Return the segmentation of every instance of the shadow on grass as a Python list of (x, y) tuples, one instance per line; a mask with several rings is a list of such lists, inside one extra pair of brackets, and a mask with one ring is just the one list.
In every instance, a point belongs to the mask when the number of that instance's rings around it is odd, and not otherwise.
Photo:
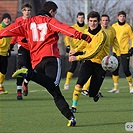
[(120, 124), (124, 125), (126, 123), (124, 122), (115, 122), (111, 123), (101, 123), (97, 124), (99, 123), (95, 124), (88, 124), (84, 125), (80, 124), (79, 126), (77, 123), (76, 127), (86, 127), (91, 126), (91, 127), (95, 126), (93, 127), (98, 126), (107, 126), (111, 125), (109, 126), (116, 125), (122, 125)]

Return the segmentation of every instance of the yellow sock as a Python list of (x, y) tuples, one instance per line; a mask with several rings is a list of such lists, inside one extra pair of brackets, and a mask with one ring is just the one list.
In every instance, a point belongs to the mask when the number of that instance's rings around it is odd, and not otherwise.
[(0, 72), (0, 84), (2, 85), (3, 82), (5, 78), (5, 75)]
[(113, 76), (115, 75), (112, 76), (114, 84), (114, 89), (118, 89), (118, 84), (119, 76)]
[(75, 87), (73, 94), (72, 105), (72, 107), (76, 108), (78, 103), (78, 100), (80, 96), (82, 88), (80, 88), (76, 86)]
[(127, 80), (131, 89), (133, 89), (132, 78), (132, 76), (129, 76), (125, 78), (127, 79)]
[(73, 75), (73, 73), (69, 72), (67, 72), (66, 80), (65, 84), (70, 84), (70, 80)]
[(85, 85), (84, 85), (82, 90), (88, 90), (90, 85), (90, 82), (91, 78), (89, 78)]

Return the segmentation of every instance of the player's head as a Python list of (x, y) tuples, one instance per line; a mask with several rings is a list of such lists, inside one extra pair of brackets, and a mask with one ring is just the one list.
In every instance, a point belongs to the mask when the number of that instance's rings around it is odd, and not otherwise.
[(101, 20), (100, 20), (102, 28), (106, 28), (105, 29), (107, 28), (110, 21), (110, 19), (108, 15), (107, 14), (103, 14), (102, 16), (101, 14)]
[(27, 3), (23, 5), (22, 4), (21, 9), (23, 16), (24, 19), (29, 18), (31, 15), (32, 6), (29, 4)]
[(124, 23), (126, 20), (126, 13), (124, 11), (120, 11), (119, 13), (118, 11), (118, 17), (117, 17), (119, 22), (122, 23)]
[(9, 13), (4, 13), (2, 16), (2, 22), (4, 27), (8, 26), (11, 22), (11, 17)]
[(88, 23), (90, 29), (93, 30), (97, 28), (99, 23), (100, 23), (100, 16), (98, 12), (93, 11), (89, 13), (87, 17)]
[(45, 2), (43, 6), (43, 10), (51, 14), (52, 17), (54, 17), (57, 12), (58, 7), (55, 3), (51, 1), (46, 1), (48, 2)]
[(77, 17), (77, 22), (81, 24), (84, 23), (85, 15), (83, 12), (78, 12)]

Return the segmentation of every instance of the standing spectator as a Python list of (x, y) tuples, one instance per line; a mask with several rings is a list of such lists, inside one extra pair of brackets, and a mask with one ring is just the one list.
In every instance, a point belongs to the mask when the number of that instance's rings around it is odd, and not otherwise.
[[(18, 69), (19, 69), (23, 67), (25, 67), (29, 69), (32, 69), (30, 57), (30, 51), (29, 53), (28, 43), (27, 45), (28, 41), (27, 42), (26, 38), (19, 36), (17, 37), (13, 37), (10, 43), (11, 43), (11, 46), (16, 45), (14, 44), (18, 43), (18, 54), (17, 59), (18, 67), (17, 65)], [(28, 95), (28, 83), (23, 82), (24, 79), (22, 77), (18, 77), (17, 80), (17, 100), (21, 100), (23, 99), (22, 96), (22, 86), (23, 88), (23, 95), (26, 96)], [(16, 19), (16, 22), (18, 22), (26, 19), (30, 17), (31, 17), (31, 13), (32, 7), (31, 5), (26, 3), (27, 4), (22, 5), (21, 9), (23, 16)]]
[[(124, 11), (120, 11), (118, 14), (118, 22), (115, 23), (111, 26), (115, 29), (116, 33), (116, 37), (118, 41), (120, 47), (121, 55), (121, 61), (124, 73), (128, 82), (129, 86), (130, 93), (133, 93), (133, 88), (132, 77), (129, 66), (130, 59), (130, 55), (131, 57), (133, 53), (133, 32), (131, 26), (127, 23), (126, 22), (126, 13)], [(119, 93), (118, 83), (119, 77), (119, 66), (117, 70), (113, 72), (113, 76), (112, 77), (114, 82), (114, 86), (113, 89), (108, 91), (108, 92), (113, 93)], [(117, 51), (113, 49), (114, 54), (117, 54)], [(130, 38), (132, 43), (130, 47)]]
[[(82, 40), (75, 39), (67, 36), (66, 36), (65, 36), (64, 40), (66, 47), (66, 52), (70, 53), (69, 52), (69, 50), (72, 50), (79, 46), (82, 41)], [(73, 27), (77, 30), (81, 32), (85, 32), (84, 31), (87, 27), (87, 26), (84, 22), (85, 16), (83, 12), (78, 12), (77, 17), (77, 23), (72, 26)], [(78, 62), (79, 61), (75, 61), (71, 63), (71, 66), (68, 72), (67, 71), (66, 80), (64, 85), (64, 89), (66, 90), (69, 89), (70, 80), (73, 75), (73, 74), (76, 69)], [(76, 55), (81, 55), (84, 53), (81, 51), (76, 53), (74, 54)]]
[[(11, 54), (10, 49), (10, 43), (11, 37), (7, 37), (9, 38), (4, 38), (0, 39), (0, 94), (6, 94), (8, 93), (4, 88), (2, 85), (4, 81), (5, 77), (5, 75), (7, 72), (8, 62), (8, 58)], [(4, 13), (2, 17), (2, 21), (0, 25), (0, 30), (4, 29), (6, 27), (11, 24), (11, 18), (10, 14), (6, 13)]]
[(54, 2), (50, 1), (49, 1), (45, 3), (44, 4), (43, 8), (38, 15), (24, 20), (23, 21), (14, 23), (8, 27), (4, 30), (0, 31), (0, 38), (7, 36), (25, 36), (28, 40), (28, 44), (30, 52), (32, 67), (35, 70), (28, 70), (27, 68), (23, 68), (16, 71), (13, 75), (13, 77), (22, 76), (28, 81), (31, 80), (45, 87), (52, 96), (57, 107), (64, 116), (68, 119), (68, 123), (67, 126), (75, 126), (76, 122), (75, 118), (73, 114), (69, 108), (69, 106), (62, 94), (60, 90), (59, 84), (60, 80), (61, 72), (61, 64), (60, 55), (57, 43), (59, 38), (58, 33), (61, 33), (65, 35), (70, 36), (74, 38), (86, 40), (88, 42), (92, 41), (91, 40), (90, 36), (86, 34), (83, 34), (72, 27), (59, 21), (56, 19), (54, 17), (57, 12), (57, 6)]

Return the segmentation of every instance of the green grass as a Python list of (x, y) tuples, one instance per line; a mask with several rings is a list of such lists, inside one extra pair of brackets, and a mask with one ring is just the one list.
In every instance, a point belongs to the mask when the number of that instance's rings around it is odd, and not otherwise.
[[(129, 88), (127, 82), (125, 78), (120, 78), (120, 93), (118, 94), (107, 93), (108, 90), (112, 89), (113, 84), (111, 78), (106, 78), (101, 88), (101, 92), (105, 96), (95, 103), (92, 98), (86, 97), (81, 95), (80, 99), (78, 104), (77, 113), (75, 113), (77, 123), (76, 127), (67, 127), (67, 121), (60, 113), (55, 106), (53, 101), (51, 97), (47, 92), (47, 91), (40, 86), (35, 83), (30, 82), (29, 89), (29, 95), (26, 97), (23, 96), (24, 99), (20, 101), (16, 100), (16, 80), (8, 80), (4, 82), (4, 88), (10, 92), (6, 95), (0, 95), (0, 133), (125, 133), (125, 123), (133, 121), (133, 101), (132, 96), (129, 92)], [(70, 106), (71, 106), (72, 93), (75, 85), (76, 79), (71, 79), (71, 88), (68, 90), (63, 90), (63, 86), (65, 81), (66, 80), (62, 79), (60, 84), (62, 92)]]

